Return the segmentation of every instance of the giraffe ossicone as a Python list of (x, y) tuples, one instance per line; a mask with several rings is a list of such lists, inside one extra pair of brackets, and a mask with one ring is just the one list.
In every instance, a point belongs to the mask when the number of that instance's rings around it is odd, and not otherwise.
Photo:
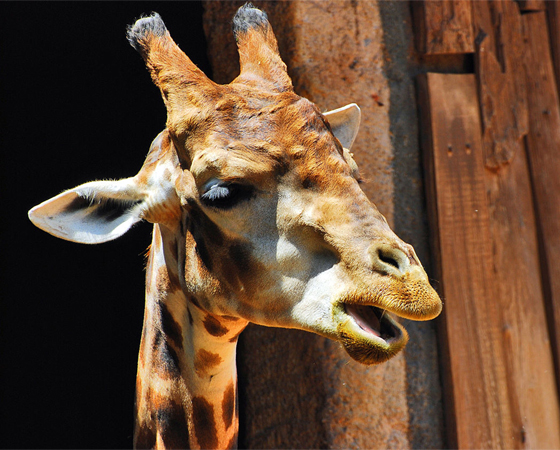
[(28, 215), (36, 226), (62, 239), (89, 244), (105, 242), (121, 236), (141, 219), (155, 224), (147, 268), (145, 317), (138, 365), (135, 446), (140, 447), (175, 448), (235, 448), (238, 428), (235, 353), (238, 336), (249, 322), (269, 326), (302, 329), (339, 341), (351, 357), (364, 364), (384, 363), (406, 345), (408, 334), (392, 315), (415, 320), (429, 320), (439, 315), (442, 305), (412, 247), (399, 239), (360, 188), (360, 176), (350, 151), (360, 123), (360, 109), (354, 104), (322, 114), (313, 103), (295, 94), (265, 13), (247, 4), (234, 17), (234, 32), (240, 56), (240, 75), (228, 85), (218, 85), (206, 77), (175, 44), (158, 14), (140, 19), (128, 31), (128, 39), (144, 58), (153, 80), (161, 91), (168, 113), (167, 126), (154, 140), (142, 169), (133, 177), (116, 181), (93, 181), (69, 190), (33, 208)]

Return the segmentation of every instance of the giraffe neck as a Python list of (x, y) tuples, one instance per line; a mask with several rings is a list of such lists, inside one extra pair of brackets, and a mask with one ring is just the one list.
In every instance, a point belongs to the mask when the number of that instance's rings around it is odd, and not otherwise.
[(146, 305), (142, 338), (140, 348), (136, 392), (136, 426), (134, 444), (136, 448), (233, 448), (237, 447), (238, 417), (236, 364), (235, 360), (237, 339), (247, 322), (209, 314), (196, 306), (196, 299), (186, 295), (179, 283), (180, 242), (175, 241), (175, 234), (161, 226), (155, 226), (147, 273)]

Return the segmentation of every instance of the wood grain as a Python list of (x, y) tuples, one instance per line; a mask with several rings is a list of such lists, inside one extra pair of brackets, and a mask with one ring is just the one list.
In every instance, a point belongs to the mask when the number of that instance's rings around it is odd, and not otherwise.
[(427, 190), (432, 196), (431, 221), (438, 231), (439, 271), (444, 301), (445, 320), (442, 324), (442, 336), (445, 342), (443, 359), (445, 382), (453, 397), (452, 409), (447, 405), (446, 411), (448, 423), (448, 446), (455, 448), (512, 448), (511, 436), (515, 434), (507, 388), (507, 376), (501, 330), (500, 312), (496, 301), (498, 290), (494, 276), (492, 237), (490, 230), (490, 212), (487, 204), (479, 111), (475, 75), (429, 74), (419, 78), (421, 116), (430, 121), (422, 127), (430, 135), (425, 139), (432, 147), (425, 150), (427, 172), (433, 177), (425, 182), (433, 186)]
[(473, 1), (473, 20), (477, 31), (475, 61), (480, 101), (485, 162), (487, 167), (494, 170), (498, 169), (501, 165), (510, 163), (515, 154), (521, 152), (522, 138), (527, 134), (528, 128), (526, 87), (523, 66), (523, 30), (519, 8), (513, 0), (498, 1)]
[(499, 308), (500, 334), (504, 351), (508, 396), (511, 407), (512, 432), (510, 448), (560, 448), (559, 424), (560, 420), (552, 351), (551, 351), (539, 261), (539, 249), (530, 176), (524, 146), (520, 146), (515, 156), (509, 164), (501, 166), (498, 171), (486, 171), (486, 183), (490, 220), (489, 224), (493, 249), (492, 262), (493, 278), (497, 288), (496, 302)]
[[(446, 390), (453, 400), (447, 405), (449, 445), (459, 447), (560, 448), (560, 417), (539, 260), (539, 248), (530, 174), (522, 134), (528, 131), (527, 101), (524, 97), (525, 78), (521, 56), (525, 50), (520, 19), (513, 2), (501, 2), (499, 12), (481, 1), (475, 8), (475, 23), (491, 37), (477, 42), (477, 79), (479, 83), (480, 107), (473, 75), (447, 75), (429, 74), (420, 82), (422, 116), (430, 136), (423, 144), (427, 150), (426, 173), (433, 228), (436, 232), (436, 251), (446, 304), (443, 331), (444, 372), (446, 376)], [(553, 80), (550, 60), (542, 57), (548, 53), (541, 47), (526, 50), (526, 54), (538, 60), (527, 63), (546, 80)], [(558, 98), (540, 79), (531, 84), (530, 104), (540, 97), (532, 92), (536, 87), (545, 88), (544, 98), (551, 99), (545, 107), (531, 109), (540, 112), (555, 106), (558, 119)], [(539, 36), (536, 23), (540, 13), (530, 15), (531, 25), (526, 31), (541, 45), (546, 41), (546, 26)], [(492, 342), (464, 350), (467, 341), (457, 339), (456, 335), (484, 336)], [(478, 391), (487, 396), (495, 382), (494, 396), (484, 399), (490, 404), (473, 404), (464, 398)], [(484, 322), (467, 311), (471, 308), (493, 316)], [(501, 18), (501, 34), (497, 32), (491, 15)], [(473, 270), (477, 254), (482, 271)], [(483, 128), (478, 117), (478, 108), (485, 119)], [(469, 330), (469, 323), (476, 320), (476, 330)], [(492, 408), (487, 416), (480, 415), (486, 407)], [(477, 209), (475, 221), (467, 212)], [(479, 242), (471, 243), (473, 229)], [(500, 154), (494, 150), (499, 139)], [(540, 138), (547, 133), (535, 131)], [(482, 416), (486, 428), (478, 422)], [(513, 49), (513, 41), (520, 47)], [(472, 298), (461, 298), (461, 293)]]
[(422, 53), (429, 54), (470, 53), (474, 52), (474, 41), (471, 6), (470, 2), (465, 0), (431, 0), (429, 1), (415, 1), (411, 2), (414, 18), (417, 49)]
[(555, 72), (556, 86), (560, 86), (560, 3), (556, 1), (551, 1), (547, 2), (546, 1), (549, 32), (549, 40), (551, 47), (552, 58)]
[(516, 0), (519, 5), (519, 9), (522, 11), (542, 11), (547, 9), (546, 3), (549, 3), (542, 0)]
[[(523, 57), (527, 50), (524, 40), (522, 18), (517, 4), (511, 0), (496, 2), (473, 2), (475, 27), (479, 30), (475, 60), (480, 99), (486, 169), (485, 173), (493, 250), (493, 260), (502, 324), (502, 338), (504, 346), (509, 399), (511, 406), (513, 435), (511, 445), (527, 448), (558, 448), (560, 444), (558, 429), (559, 419), (553, 360), (550, 344), (542, 285), (536, 222), (531, 183), (523, 137), (529, 130), (526, 80)], [(538, 58), (545, 57), (545, 53), (540, 52)]]
[(554, 333), (553, 340), (557, 364), (559, 359), (560, 339), (560, 261), (558, 257), (560, 249), (560, 116), (558, 92), (555, 79), (548, 39), (546, 14), (541, 12), (523, 16), (527, 40), (526, 65), (530, 132), (527, 139), (528, 153), (537, 208), (539, 229), (541, 237), (542, 262), (544, 266), (546, 289), (552, 329)]

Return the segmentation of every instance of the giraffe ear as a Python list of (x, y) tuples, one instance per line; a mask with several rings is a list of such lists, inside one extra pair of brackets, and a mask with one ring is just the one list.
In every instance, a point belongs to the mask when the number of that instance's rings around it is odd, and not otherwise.
[(64, 192), (36, 206), (29, 211), (29, 218), (37, 227), (57, 237), (74, 242), (92, 244), (100, 243), (112, 240), (122, 235), (141, 219), (145, 196), (140, 193), (133, 178), (116, 181), (97, 181), (84, 184)]
[(146, 161), (138, 174), (134, 177), (113, 181), (95, 181), (80, 185), (62, 193), (32, 208), (28, 214), (31, 222), (41, 229), (57, 237), (74, 242), (90, 244), (102, 243), (118, 238), (128, 231), (133, 225), (143, 219), (152, 223), (170, 223), (177, 220), (182, 214), (181, 204), (176, 189), (176, 181), (181, 173), (175, 154), (169, 147), (172, 143), (167, 128), (157, 136), (152, 143)]
[(361, 113), (360, 109), (356, 104), (352, 103), (343, 107), (323, 113), (323, 114), (327, 119), (335, 136), (340, 142), (345, 149), (350, 149), (357, 135), (360, 123)]

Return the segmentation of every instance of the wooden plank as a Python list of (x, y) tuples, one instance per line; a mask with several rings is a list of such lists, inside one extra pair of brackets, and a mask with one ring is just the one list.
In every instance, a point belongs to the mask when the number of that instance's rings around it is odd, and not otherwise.
[(454, 428), (448, 436), (448, 446), (455, 448), (510, 448), (513, 433), (511, 407), (507, 389), (507, 375), (501, 334), (502, 326), (496, 298), (498, 294), (491, 263), (493, 259), (492, 238), (490, 232), (490, 213), (487, 204), (479, 111), (475, 75), (429, 74), (421, 76), (419, 80), (421, 116), (430, 121), (421, 127), (430, 135), (427, 139), (432, 149), (424, 149), (427, 171), (433, 178), (426, 180), (431, 194), (436, 193), (429, 201), (433, 202), (431, 220), (438, 230), (439, 272), (445, 306), (442, 332), (445, 342), (444, 366), (445, 382), (453, 397), (453, 410), (446, 408), (448, 428)]
[(469, 1), (463, 0), (432, 0), (428, 1), (411, 1), (416, 31), (416, 41), (418, 49), (421, 53), (431, 54), (470, 53), (474, 52), (474, 39), (472, 23), (471, 5)]
[(511, 407), (512, 434), (509, 446), (516, 448), (560, 448), (560, 419), (554, 372), (554, 364), (547, 323), (539, 260), (539, 249), (530, 175), (524, 146), (520, 146), (510, 164), (503, 165), (496, 171), (485, 171), (488, 204), (490, 213), (490, 228), (493, 250), (492, 260), (487, 262), (488, 270), (492, 271), (497, 294), (494, 300), (499, 307), (499, 318), (501, 322), (501, 337), (504, 348), (508, 396)]
[[(547, 448), (560, 446), (557, 429), (558, 419), (558, 402), (553, 374), (554, 366), (549, 341), (541, 280), (532, 194), (523, 137), (528, 131), (528, 117), (525, 73), (521, 69), (525, 50), (521, 16), (518, 6), (511, 0), (497, 2), (473, 2), (473, 19), (478, 33), (475, 59), (483, 127), (483, 140), (486, 168), (486, 181), (491, 218), (490, 222), (494, 254), (495, 275), (504, 329), (503, 338), (507, 368), (508, 390), (511, 405), (513, 438), (516, 444), (531, 448)], [(535, 385), (540, 387), (533, 392)]]
[(526, 79), (523, 69), (525, 48), (521, 15), (517, 4), (511, 0), (496, 2), (482, 1), (472, 3), (475, 28), (479, 31), (475, 58), (483, 129), (483, 141), (486, 167), (492, 170), (485, 171), (489, 206), (491, 213), (490, 226), (494, 251), (495, 277), (504, 329), (502, 338), (505, 345), (509, 396), (512, 409), (513, 442), (528, 448), (558, 448), (560, 444), (558, 429), (558, 402), (555, 385), (553, 356), (550, 347), (538, 254), (538, 245), (531, 185), (523, 138), (529, 130)]
[(517, 1), (519, 5), (519, 9), (522, 11), (542, 11), (547, 9), (546, 2), (543, 0), (517, 0)]
[(488, 168), (495, 170), (504, 164), (508, 164), (516, 153), (521, 152), (522, 140), (528, 129), (526, 89), (524, 72), (518, 68), (523, 67), (523, 30), (519, 9), (513, 0), (497, 1), (473, 1), (473, 18), (477, 32), (475, 61), (480, 100), (485, 163)]
[(558, 93), (551, 58), (547, 28), (547, 21), (545, 11), (523, 16), (527, 39), (526, 64), (530, 132), (527, 138), (528, 153), (536, 202), (542, 246), (542, 256), (545, 269), (549, 309), (557, 364), (557, 377), (559, 377), (558, 368), (560, 341), (560, 261), (558, 257), (560, 251), (560, 117)]
[(455, 396), (452, 380), (450, 348), (447, 333), (448, 328), (446, 300), (443, 296), (442, 275), (442, 254), (439, 236), (440, 234), (437, 203), (437, 188), (433, 154), (432, 115), (428, 85), (429, 74), (423, 74), (416, 77), (416, 84), (419, 109), (420, 128), (422, 131), (420, 135), (423, 160), (424, 176), (424, 183), (427, 201), (427, 212), (429, 220), (429, 240), (431, 247), (432, 278), (435, 282), (440, 295), (444, 301), (444, 312), (437, 318), (438, 338), (438, 346), (441, 372), (443, 384), (442, 389), (445, 418), (444, 436), (446, 443), (446, 448), (458, 448)]
[(560, 3), (556, 1), (549, 1), (547, 4), (547, 11), (549, 30), (552, 57), (555, 71), (556, 85), (560, 87)]

